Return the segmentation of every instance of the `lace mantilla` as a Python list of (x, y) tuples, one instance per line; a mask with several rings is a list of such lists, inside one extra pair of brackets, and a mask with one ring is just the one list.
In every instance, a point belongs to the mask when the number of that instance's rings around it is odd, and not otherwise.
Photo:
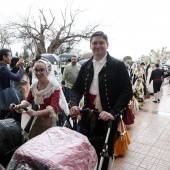
[(52, 93), (54, 93), (55, 90), (60, 90), (59, 87), (56, 86), (49, 82), (46, 88), (43, 90), (38, 91), (37, 86), (37, 84), (36, 84), (31, 88), (32, 94), (33, 95), (35, 104), (44, 104), (44, 100), (45, 98), (49, 98), (50, 97)]

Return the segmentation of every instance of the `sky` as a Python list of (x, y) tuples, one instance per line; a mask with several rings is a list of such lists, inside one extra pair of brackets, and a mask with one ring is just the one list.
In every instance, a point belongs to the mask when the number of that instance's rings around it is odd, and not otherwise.
[[(43, 9), (47, 11), (50, 9), (56, 15), (56, 19), (60, 20), (61, 12), (66, 8), (67, 4), (72, 4), (72, 10), (76, 9), (85, 10), (77, 19), (77, 27), (81, 28), (88, 23), (96, 23), (100, 22), (100, 27), (97, 29), (103, 31), (108, 35), (109, 41), (109, 46), (108, 50), (111, 55), (118, 58), (122, 58), (125, 56), (132, 56), (133, 59), (137, 59), (144, 55), (149, 55), (150, 49), (154, 49), (156, 51), (166, 46), (168, 51), (170, 48), (170, 0), (47, 0), (17, 0), (13, 1), (9, 0), (0, 0), (3, 7), (6, 6), (5, 11), (1, 10), (0, 15), (1, 18), (0, 23), (5, 22), (5, 20), (10, 18), (14, 18), (19, 15), (23, 16), (28, 14), (28, 11), (31, 7), (31, 12), (34, 16), (38, 15), (37, 13), (38, 9)], [(89, 41), (79, 43), (78, 49), (79, 48), (84, 52), (89, 52), (90, 48)], [(19, 51), (19, 43), (12, 46), (13, 50)]]

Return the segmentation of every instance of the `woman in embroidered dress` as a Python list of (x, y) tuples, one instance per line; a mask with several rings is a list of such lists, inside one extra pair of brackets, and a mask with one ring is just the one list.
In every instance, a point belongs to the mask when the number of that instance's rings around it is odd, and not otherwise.
[(142, 105), (143, 107), (144, 99), (144, 88), (142, 82), (142, 80), (141, 79), (137, 79), (134, 85), (133, 87), (132, 85), (133, 93), (139, 104), (139, 109)]
[(146, 85), (146, 81), (144, 71), (141, 67), (140, 63), (137, 67), (137, 69), (134, 74), (133, 77), (133, 82), (132, 80), (133, 84), (134, 85), (137, 79), (143, 80), (142, 81), (144, 91), (144, 95), (146, 95), (147, 89)]
[(12, 104), (10, 107), (11, 110), (17, 110), (28, 107), (32, 102), (34, 99), (35, 105), (36, 103), (39, 107), (38, 111), (35, 111), (31, 109), (25, 112), (26, 111), (22, 112), (25, 113), (31, 116), (35, 116), (34, 121), (32, 127), (30, 131), (29, 136), (30, 139), (40, 134), (46, 130), (51, 127), (56, 126), (56, 122), (58, 117), (57, 114), (62, 110), (64, 110), (67, 115), (69, 112), (68, 106), (61, 88), (55, 77), (53, 68), (52, 67), (51, 63), (47, 60), (42, 58), (34, 63), (32, 84), (27, 99), (22, 101), (21, 104), (13, 106), (12, 108)]
[(135, 71), (133, 75), (133, 86), (134, 84), (135, 83), (137, 79), (142, 78), (144, 82), (146, 82), (145, 79), (144, 72), (142, 68), (141, 69), (141, 65), (138, 65), (136, 70)]

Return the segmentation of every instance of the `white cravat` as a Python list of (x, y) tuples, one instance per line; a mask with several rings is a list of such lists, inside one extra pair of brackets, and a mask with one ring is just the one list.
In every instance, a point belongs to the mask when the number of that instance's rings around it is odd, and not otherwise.
[(99, 73), (105, 64), (107, 60), (106, 59), (106, 54), (101, 60), (97, 61), (93, 58), (92, 62), (93, 62), (94, 71), (94, 75), (90, 88), (89, 93), (93, 95), (97, 95), (97, 96), (94, 102), (95, 102), (94, 105), (95, 103), (95, 108), (99, 110), (100, 111), (102, 111), (101, 103), (100, 98), (99, 91), (98, 76)]
[(101, 70), (105, 64), (106, 62), (106, 54), (105, 57), (104, 56), (101, 60), (97, 61), (93, 58), (92, 63), (93, 61), (94, 72), (94, 76), (91, 84), (90, 91), (89, 89), (90, 94), (97, 95), (99, 92), (98, 77), (98, 75)]

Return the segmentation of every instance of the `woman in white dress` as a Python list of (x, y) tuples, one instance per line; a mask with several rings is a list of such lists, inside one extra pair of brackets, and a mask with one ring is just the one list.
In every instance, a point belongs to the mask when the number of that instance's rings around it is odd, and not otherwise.
[(150, 64), (150, 68), (148, 70), (147, 83), (146, 81), (147, 88), (149, 93), (152, 94), (154, 93), (153, 88), (153, 81), (151, 81), (150, 85), (149, 82), (152, 71), (155, 69), (155, 64)]

